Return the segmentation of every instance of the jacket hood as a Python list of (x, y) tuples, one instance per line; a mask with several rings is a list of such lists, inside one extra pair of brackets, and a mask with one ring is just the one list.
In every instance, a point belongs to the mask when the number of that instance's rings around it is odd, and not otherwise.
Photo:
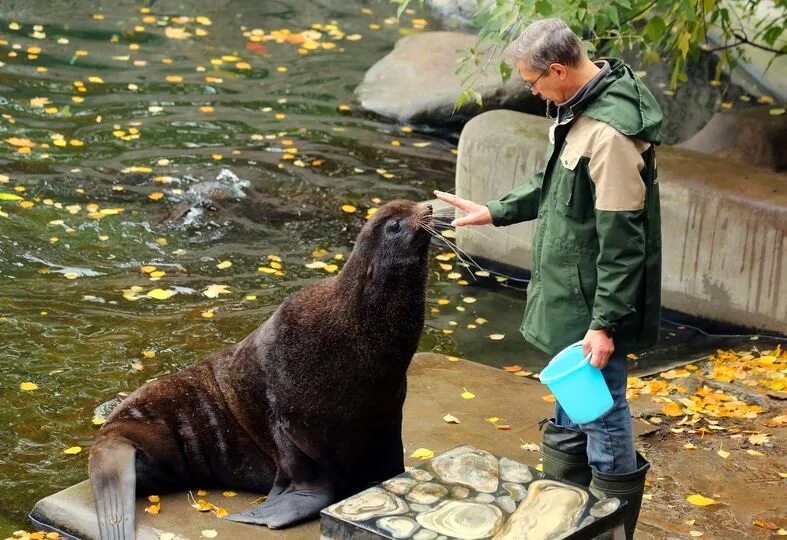
[(582, 100), (572, 108), (577, 112), (608, 124), (627, 136), (657, 144), (661, 144), (661, 125), (663, 117), (661, 109), (652, 93), (640, 79), (634, 75), (630, 67), (620, 59), (604, 59), (609, 62), (611, 70)]

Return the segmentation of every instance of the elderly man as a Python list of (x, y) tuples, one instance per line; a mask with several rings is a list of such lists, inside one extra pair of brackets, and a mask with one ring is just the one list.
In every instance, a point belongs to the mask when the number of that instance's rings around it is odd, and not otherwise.
[(626, 533), (631, 539), (637, 521), (649, 463), (635, 451), (630, 413), (626, 397), (626, 355), (657, 343), (660, 313), (660, 217), (655, 148), (660, 142), (661, 111), (652, 94), (621, 60), (589, 60), (578, 37), (559, 18), (534, 22), (505, 51), (532, 93), (557, 104), (557, 116), (550, 130), (545, 169), (501, 198), (482, 205), (437, 191), (438, 198), (467, 212), (452, 223), (457, 226), (491, 224), (502, 226), (539, 218), (532, 246), (531, 280), (527, 290), (527, 305), (521, 330), (526, 340), (550, 355), (581, 339), (585, 353), (592, 353), (591, 364), (601, 370), (614, 399), (614, 407), (597, 421), (579, 425), (570, 420), (558, 403), (554, 419), (544, 420), (544, 471), (587, 486), (598, 495), (626, 500)]

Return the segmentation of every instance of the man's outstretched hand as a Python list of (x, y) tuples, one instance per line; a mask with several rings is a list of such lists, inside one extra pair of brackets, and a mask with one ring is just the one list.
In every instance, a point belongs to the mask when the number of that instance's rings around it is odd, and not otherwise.
[(484, 225), (492, 223), (492, 218), (487, 206), (478, 204), (468, 200), (440, 191), (434, 191), (434, 195), (440, 200), (449, 204), (465, 212), (465, 216), (455, 219), (450, 224), (456, 227), (468, 225)]

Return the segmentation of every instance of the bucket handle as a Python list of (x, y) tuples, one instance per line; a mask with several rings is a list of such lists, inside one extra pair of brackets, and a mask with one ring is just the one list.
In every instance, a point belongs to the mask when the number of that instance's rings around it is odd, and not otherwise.
[[(590, 361), (592, 357), (592, 351), (585, 356), (582, 362), (572, 368), (561, 375), (561, 376), (565, 376), (586, 366)], [(579, 341), (567, 347), (568, 348), (573, 347), (578, 345), (582, 345), (583, 341)], [(554, 357), (549, 361), (550, 365), (554, 361), (556, 357)]]

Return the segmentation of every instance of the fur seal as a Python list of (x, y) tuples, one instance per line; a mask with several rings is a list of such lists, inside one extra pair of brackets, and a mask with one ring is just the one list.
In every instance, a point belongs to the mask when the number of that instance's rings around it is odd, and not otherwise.
[(340, 273), (290, 295), (264, 324), (239, 343), (209, 357), (191, 367), (147, 383), (128, 396), (109, 416), (91, 449), (88, 466), (102, 539), (132, 539), (135, 533), (135, 491), (157, 491), (216, 486), (268, 493), (267, 501), (226, 519), (281, 528), (314, 518), (328, 504), (403, 472), (402, 409), (406, 392), (406, 372), (424, 326), (430, 206), (399, 199), (381, 207), (360, 231), (354, 249)]

